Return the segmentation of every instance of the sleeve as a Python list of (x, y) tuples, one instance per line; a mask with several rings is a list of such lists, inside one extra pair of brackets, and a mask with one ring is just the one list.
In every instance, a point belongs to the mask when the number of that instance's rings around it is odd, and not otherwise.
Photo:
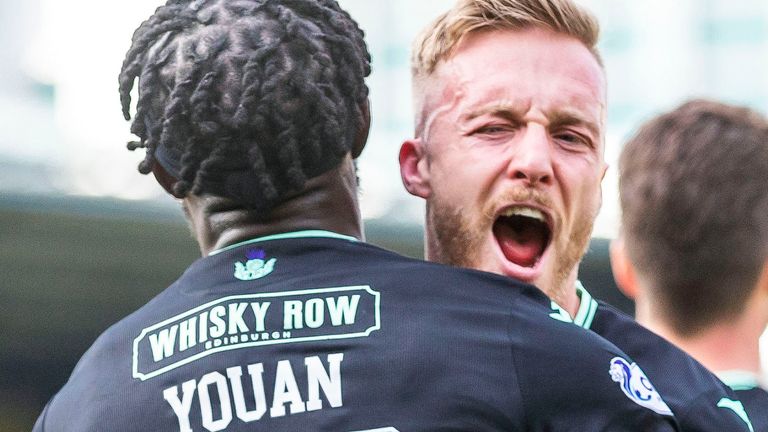
[(554, 331), (546, 331), (552, 327), (545, 324), (545, 328), (515, 329), (536, 333), (536, 344), (525, 346), (513, 343), (513, 357), (529, 431), (601, 431), (620, 432), (627, 431), (662, 432), (678, 431), (679, 427), (675, 418), (660, 398), (656, 399), (647, 389), (652, 387), (639, 369), (617, 348), (592, 333), (571, 324), (557, 322)]

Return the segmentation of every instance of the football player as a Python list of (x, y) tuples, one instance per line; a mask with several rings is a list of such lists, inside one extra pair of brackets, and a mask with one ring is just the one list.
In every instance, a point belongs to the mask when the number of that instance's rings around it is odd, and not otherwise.
[(768, 324), (768, 189), (765, 182), (768, 177), (768, 121), (760, 114), (750, 109), (707, 100), (694, 100), (648, 121), (624, 147), (620, 160), (620, 188), (622, 215), (622, 235), (611, 247), (612, 264), (617, 284), (635, 301), (638, 321), (684, 350), (711, 370), (735, 391), (750, 417), (755, 431), (768, 431), (768, 395), (762, 382), (759, 352), (759, 338)]
[(746, 431), (749, 425), (742, 412), (718, 407), (722, 399), (738, 407), (738, 398), (713, 375), (686, 354), (611, 307), (594, 301), (577, 279), (579, 263), (589, 243), (593, 224), (601, 203), (601, 182), (607, 167), (603, 154), (606, 107), (606, 77), (597, 48), (598, 26), (593, 16), (569, 0), (460, 0), (422, 33), (413, 46), (412, 66), (416, 137), (404, 141), (399, 154), (403, 183), (410, 193), (426, 200), (426, 258), (432, 261), (493, 272), (539, 286), (552, 300), (557, 314), (608, 339), (633, 357), (641, 365), (686, 431)]
[[(128, 146), (147, 151), (138, 171), (153, 175), (168, 192), (181, 201), (202, 255), (166, 290), (101, 335), (76, 366), (68, 382), (48, 404), (36, 424), (34, 431), (359, 431), (674, 431), (670, 410), (646, 382), (639, 367), (619, 349), (591, 333), (552, 317), (549, 300), (537, 289), (498, 276), (405, 258), (363, 242), (354, 159), (364, 150), (369, 125), (367, 77), (371, 68), (362, 30), (334, 0), (170, 0), (136, 30), (120, 75), (120, 94), (126, 119), (133, 115), (132, 132), (140, 138)], [(139, 80), (135, 112), (129, 95)]]

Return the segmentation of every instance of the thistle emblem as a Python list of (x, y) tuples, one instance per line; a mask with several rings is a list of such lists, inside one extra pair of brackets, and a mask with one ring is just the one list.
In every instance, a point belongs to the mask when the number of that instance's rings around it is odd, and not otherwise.
[(248, 249), (246, 253), (247, 260), (244, 264), (240, 262), (235, 262), (234, 278), (244, 281), (252, 281), (263, 277), (269, 274), (273, 271), (276, 260), (276, 258), (272, 258), (266, 261), (266, 252), (262, 249)]

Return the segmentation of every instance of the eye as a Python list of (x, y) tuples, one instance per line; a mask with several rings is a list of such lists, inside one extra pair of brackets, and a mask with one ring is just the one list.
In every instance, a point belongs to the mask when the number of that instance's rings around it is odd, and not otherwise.
[(471, 135), (477, 135), (496, 136), (502, 134), (508, 133), (514, 130), (513, 126), (502, 124), (493, 124), (489, 125), (486, 125), (478, 128), (473, 131)]
[(553, 138), (567, 145), (572, 146), (585, 146), (591, 148), (593, 147), (592, 140), (585, 136), (581, 134), (571, 131), (561, 131), (553, 135)]

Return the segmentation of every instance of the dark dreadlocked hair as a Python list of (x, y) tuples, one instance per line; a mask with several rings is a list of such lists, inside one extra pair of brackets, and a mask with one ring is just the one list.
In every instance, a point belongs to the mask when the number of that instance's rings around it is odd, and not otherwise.
[(232, 199), (249, 208), (268, 210), (302, 188), (307, 180), (334, 168), (351, 149), (360, 131), (367, 127), (366, 105), (369, 91), (363, 79), (370, 74), (370, 56), (358, 24), (333, 0), (169, 0), (135, 31), (119, 77), (119, 90), (124, 117), (130, 121), (131, 92), (138, 77), (138, 100), (131, 130), (141, 141), (128, 143), (128, 149), (146, 148), (146, 157), (139, 165), (139, 172), (148, 174), (156, 162), (177, 179), (173, 192), (178, 196), (193, 194), (211, 194)]

